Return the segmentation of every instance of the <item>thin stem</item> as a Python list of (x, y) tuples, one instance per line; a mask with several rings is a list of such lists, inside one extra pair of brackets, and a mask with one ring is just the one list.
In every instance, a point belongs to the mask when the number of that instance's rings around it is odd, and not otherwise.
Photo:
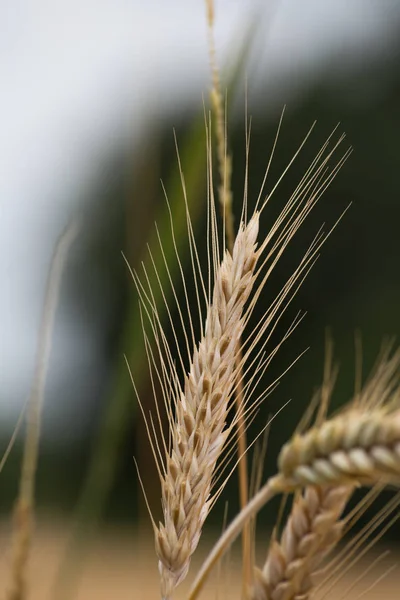
[[(211, 98), (216, 124), (217, 152), (220, 180), (219, 191), (219, 201), (223, 222), (223, 232), (228, 250), (232, 253), (235, 240), (231, 182), (232, 168), (232, 158), (227, 149), (226, 120), (226, 114), (221, 91), (219, 72), (217, 64), (213, 31), (214, 19), (214, 0), (206, 0), (209, 40), (209, 51), (212, 80)], [(244, 398), (242, 360), (242, 352), (241, 345), (239, 342), (237, 350), (236, 364), (237, 368), (237, 382), (235, 394), (235, 401), (237, 417), (236, 431), (237, 441), (239, 492), (240, 506), (243, 510), (248, 501), (248, 479), (246, 419), (243, 408)], [(242, 548), (243, 570), (242, 575), (244, 596), (250, 582), (251, 574), (251, 530), (249, 525), (243, 528), (242, 541)]]
[(44, 390), (49, 360), (55, 313), (58, 302), (62, 272), (67, 254), (71, 244), (75, 238), (78, 230), (76, 223), (72, 223), (68, 226), (59, 239), (54, 252), (48, 277), (39, 335), (35, 370), (28, 407), (27, 424), (21, 473), (19, 493), (14, 510), (14, 520), (13, 543), (14, 549), (11, 570), (11, 586), (8, 596), (8, 600), (23, 600), (27, 597), (26, 590), (26, 569), (30, 551), (33, 526), (33, 518), (35, 487), (35, 477), (37, 468), (39, 443), (41, 426), (41, 416), (44, 398)]

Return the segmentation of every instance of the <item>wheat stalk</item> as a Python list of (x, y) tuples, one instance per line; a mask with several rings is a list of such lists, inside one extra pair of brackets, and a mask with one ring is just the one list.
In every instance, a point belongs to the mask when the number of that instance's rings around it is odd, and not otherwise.
[[(332, 180), (348, 155), (344, 156), (326, 177), (326, 166), (342, 137), (327, 154), (325, 143), (257, 250), (256, 245), (260, 216), (270, 197), (261, 202), (261, 193), (252, 217), (246, 224), (247, 206), (243, 207), (242, 217), (232, 253), (226, 250), (220, 263), (214, 199), (212, 188), (211, 153), (209, 149), (209, 273), (214, 274), (213, 283), (209, 277), (208, 294), (201, 274), (199, 283), (195, 280), (200, 315), (200, 295), (203, 291), (206, 302), (205, 326), (200, 320), (201, 338), (197, 346), (191, 322), (192, 316), (184, 278), (184, 298), (189, 315), (190, 329), (183, 332), (190, 363), (188, 372), (178, 347), (178, 359), (184, 373), (183, 385), (159, 317), (146, 271), (147, 291), (136, 274), (132, 273), (143, 306), (156, 340), (158, 359), (154, 355), (145, 331), (145, 340), (154, 392), (157, 397), (153, 376), (160, 384), (170, 428), (170, 441), (157, 439), (153, 423), (145, 418), (162, 485), (162, 507), (165, 521), (158, 526), (153, 522), (163, 598), (169, 598), (176, 587), (186, 576), (192, 555), (198, 544), (204, 522), (224, 483), (213, 493), (213, 484), (221, 475), (217, 468), (217, 462), (227, 441), (231, 444), (230, 432), (245, 411), (253, 413), (264, 394), (253, 400), (251, 406), (247, 407), (258, 378), (254, 375), (245, 383), (242, 406), (234, 408), (234, 419), (226, 426), (228, 413), (233, 408), (230, 401), (238, 386), (238, 373), (245, 377), (251, 367), (257, 365), (259, 373), (266, 369), (280, 345), (269, 356), (263, 351), (274, 328), (310, 268), (326, 236), (320, 231), (271, 307), (267, 309), (259, 325), (239, 347), (243, 357), (237, 361), (239, 341), (261, 291), (289, 242)], [(197, 269), (197, 251), (188, 214), (188, 229), (193, 272)], [(174, 295), (183, 327), (182, 309), (174, 289)], [(168, 307), (166, 307), (176, 340), (175, 327)], [(283, 177), (303, 145), (304, 140), (284, 172)], [(190, 354), (190, 336), (195, 350)], [(162, 285), (156, 270), (158, 284)], [(181, 173), (184, 193), (185, 184)]]
[(254, 279), (254, 272), (258, 256), (256, 245), (259, 223), (259, 214), (255, 213), (247, 226), (242, 226), (237, 234), (232, 256), (227, 251), (217, 273), (212, 302), (207, 312), (204, 336), (193, 355), (190, 371), (184, 382), (184, 390), (176, 407), (175, 425), (172, 434), (172, 446), (162, 487), (162, 502), (165, 522), (158, 529), (156, 535), (156, 549), (159, 560), (163, 598), (169, 597), (173, 590), (185, 576), (189, 567), (190, 558), (197, 546), (204, 521), (209, 511), (211, 486), (216, 464), (226, 440), (229, 429), (225, 429), (229, 401), (235, 382), (235, 351), (244, 327), (244, 306), (252, 290)]
[[(224, 447), (233, 443), (230, 434), (242, 415), (253, 413), (268, 391), (255, 398), (251, 398), (260, 373), (264, 372), (281, 344), (268, 355), (264, 350), (276, 325), (314, 262), (326, 235), (320, 230), (273, 303), (265, 312), (259, 324), (239, 346), (243, 357), (238, 361), (238, 345), (261, 291), (290, 241), (329, 185), (348, 156), (348, 151), (327, 174), (329, 161), (343, 137), (327, 152), (330, 137), (320, 150), (264, 239), (256, 247), (260, 216), (275, 190), (308, 139), (307, 135), (268, 196), (262, 199), (266, 176), (252, 217), (247, 221), (247, 201), (245, 197), (242, 214), (232, 253), (225, 249), (221, 262), (212, 179), (212, 160), (209, 130), (206, 125), (208, 166), (208, 287), (202, 276), (188, 208), (184, 178), (181, 170), (182, 187), (187, 210), (188, 237), (200, 323), (200, 342), (196, 344), (193, 326), (193, 308), (187, 295), (187, 285), (177, 251), (176, 256), (182, 277), (183, 297), (179, 300), (166, 261), (165, 266), (177, 308), (189, 362), (187, 367), (177, 341), (176, 324), (166, 303), (166, 308), (178, 351), (178, 365), (183, 373), (183, 382), (158, 313), (149, 276), (145, 269), (145, 282), (131, 269), (145, 316), (148, 320), (156, 343), (155, 355), (143, 323), (145, 342), (159, 425), (161, 421), (156, 387), (160, 387), (169, 424), (169, 441), (157, 434), (153, 421), (145, 415), (138, 395), (162, 485), (163, 522), (158, 527), (152, 517), (160, 573), (162, 598), (169, 598), (176, 587), (186, 576), (192, 555), (197, 546), (205, 519), (224, 486), (226, 478), (215, 492), (214, 486), (226, 467), (223, 461), (219, 468), (217, 463)], [(251, 368), (257, 368), (244, 384), (242, 406), (235, 408), (230, 401), (238, 386), (238, 372), (244, 379)], [(158, 285), (165, 300), (162, 281), (151, 255)], [(182, 301), (187, 310), (189, 327), (184, 323)], [(205, 325), (202, 316), (202, 298), (206, 306)], [(227, 427), (227, 416), (232, 409), (234, 416)], [(293, 332), (293, 325), (281, 343)], [(172, 235), (176, 250), (172, 219)]]
[[(218, 190), (219, 205), (223, 221), (224, 234), (228, 250), (232, 252), (235, 239), (232, 200), (232, 156), (228, 149), (227, 134), (227, 116), (222, 95), (220, 77), (216, 56), (216, 52), (214, 36), (214, 15), (215, 9), (213, 0), (206, 0), (209, 55), (212, 80), (212, 86), (210, 98), (214, 116), (216, 135), (216, 146), (218, 162), (220, 184)], [(241, 340), (239, 340), (236, 352), (237, 372), (237, 382), (235, 396), (235, 401), (238, 416), (236, 429), (237, 441), (238, 471), (240, 508), (244, 508), (247, 503), (249, 492), (247, 456), (247, 443), (246, 420), (242, 410), (244, 395), (243, 378), (241, 370), (242, 359)], [(249, 585), (251, 577), (250, 527), (244, 527), (242, 535), (243, 576), (243, 590)]]
[(27, 596), (27, 568), (32, 539), (34, 519), (35, 489), (35, 482), (38, 459), (41, 424), (41, 416), (44, 399), (44, 391), (49, 360), (55, 315), (57, 306), (63, 269), (69, 249), (78, 232), (78, 223), (72, 222), (62, 233), (56, 245), (52, 259), (47, 281), (45, 298), (40, 327), (34, 376), (27, 409), (27, 422), (22, 465), (19, 486), (19, 493), (14, 507), (13, 552), (11, 570), (11, 583), (7, 595), (7, 600), (24, 600)]
[(340, 520), (341, 515), (354, 489), (350, 486), (328, 487), (309, 486), (294, 502), (289, 518), (286, 524), (280, 541), (272, 540), (266, 561), (262, 570), (256, 569), (254, 574), (255, 580), (250, 595), (251, 600), (307, 600), (313, 585), (313, 575), (323, 560), (334, 548), (342, 536), (344, 521)]

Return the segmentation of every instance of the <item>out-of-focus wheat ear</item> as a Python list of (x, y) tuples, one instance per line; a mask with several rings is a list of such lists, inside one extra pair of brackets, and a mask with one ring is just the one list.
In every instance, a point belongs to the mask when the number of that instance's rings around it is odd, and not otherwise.
[(215, 123), (217, 146), (217, 155), (219, 175), (220, 183), (219, 181), (218, 195), (223, 221), (223, 225), (224, 229), (223, 233), (226, 237), (228, 250), (232, 250), (235, 238), (234, 227), (234, 221), (232, 205), (232, 158), (228, 149), (227, 130), (227, 119), (226, 108), (224, 104), (224, 99), (221, 89), (220, 78), (216, 55), (214, 36), (214, 31), (215, 9), (213, 0), (205, 0), (207, 14), (208, 34), (208, 43), (210, 64), (212, 80), (211, 101), (213, 112), (215, 116)]
[[(313, 588), (315, 572), (325, 558), (334, 548), (342, 536), (345, 520), (339, 520), (353, 490), (353, 486), (331, 487), (313, 487), (309, 486), (302, 494), (298, 492), (294, 499), (289, 516), (279, 540), (276, 533), (280, 527), (280, 522), (286, 500), (285, 496), (270, 544), (266, 560), (262, 569), (255, 568), (252, 586), (249, 593), (250, 600), (307, 600)], [(296, 430), (301, 432), (309, 423), (315, 411), (315, 426), (321, 425), (326, 417), (330, 402), (335, 376), (333, 369), (333, 344), (328, 334), (326, 340), (323, 385), (311, 402)]]
[(19, 494), (14, 508), (13, 551), (11, 570), (11, 583), (7, 595), (7, 600), (25, 600), (27, 596), (27, 566), (30, 552), (34, 517), (35, 489), (35, 478), (37, 469), (41, 423), (41, 416), (44, 398), (44, 391), (50, 353), (55, 314), (58, 302), (62, 274), (65, 261), (70, 247), (78, 232), (78, 224), (74, 221), (66, 229), (59, 238), (53, 255), (47, 282), (38, 340), (35, 368), (31, 391), (27, 408), (27, 422), (19, 489)]
[(340, 485), (357, 481), (370, 485), (381, 481), (396, 484), (400, 483), (400, 410), (399, 405), (400, 395), (399, 384), (400, 350), (389, 359), (381, 360), (364, 389), (358, 397), (355, 405), (351, 404), (337, 415), (302, 435), (297, 435), (283, 447), (278, 461), (280, 474), (294, 485)]
[(313, 576), (325, 558), (334, 548), (341, 537), (344, 523), (340, 517), (354, 489), (348, 486), (327, 488), (309, 486), (302, 495), (295, 499), (289, 517), (279, 541), (273, 540), (269, 550), (267, 559), (262, 570), (255, 569), (255, 580), (251, 595), (251, 600), (295, 600), (299, 598), (306, 600), (313, 587)]

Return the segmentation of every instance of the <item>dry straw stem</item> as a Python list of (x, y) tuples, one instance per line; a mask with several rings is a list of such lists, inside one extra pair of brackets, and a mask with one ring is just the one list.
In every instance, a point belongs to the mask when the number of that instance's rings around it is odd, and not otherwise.
[(228, 249), (232, 250), (235, 236), (234, 231), (234, 223), (232, 205), (232, 191), (231, 187), (232, 173), (232, 159), (227, 147), (226, 114), (223, 97), (221, 91), (220, 77), (217, 63), (213, 30), (215, 13), (213, 0), (206, 0), (207, 17), (209, 41), (209, 51), (212, 80), (211, 101), (215, 119), (218, 164), (220, 180), (218, 195), (226, 231)]
[(313, 587), (313, 576), (325, 558), (334, 548), (342, 536), (344, 523), (340, 518), (353, 490), (352, 486), (327, 487), (309, 486), (303, 493), (294, 500), (290, 515), (282, 534), (280, 541), (272, 540), (267, 559), (262, 570), (255, 569), (255, 579), (250, 596), (251, 600), (307, 600)]
[(59, 295), (62, 272), (68, 251), (77, 234), (78, 228), (77, 223), (71, 223), (63, 233), (57, 242), (49, 272), (40, 328), (34, 377), (28, 405), (27, 424), (19, 493), (14, 510), (13, 552), (11, 571), (11, 586), (7, 595), (8, 600), (23, 600), (27, 597), (26, 580), (26, 570), (30, 549), (33, 525), (33, 516), (35, 485), (35, 476), (37, 467), (42, 406), (44, 398), (44, 389), (48, 365), (55, 314)]
[[(254, 399), (252, 394), (260, 376), (271, 361), (278, 348), (269, 353), (264, 350), (276, 325), (314, 262), (325, 237), (320, 230), (273, 304), (268, 308), (257, 329), (250, 332), (242, 346), (242, 361), (237, 361), (238, 342), (249, 319), (262, 288), (279, 260), (284, 250), (337, 172), (346, 157), (347, 152), (326, 176), (327, 164), (342, 138), (327, 151), (329, 140), (321, 149), (265, 238), (257, 247), (259, 218), (271, 194), (262, 202), (262, 189), (253, 215), (247, 222), (247, 203), (243, 207), (243, 212), (233, 251), (223, 250), (221, 261), (212, 180), (212, 161), (210, 139), (208, 134), (209, 179), (208, 238), (208, 287), (204, 280), (199, 266), (197, 249), (188, 213), (188, 235), (200, 322), (200, 342), (196, 344), (193, 323), (196, 308), (189, 301), (186, 281), (181, 268), (183, 291), (183, 306), (174, 287), (173, 293), (182, 327), (187, 356), (183, 357), (171, 311), (167, 305), (167, 312), (177, 346), (178, 360), (173, 358), (171, 347), (158, 315), (146, 271), (144, 283), (132, 272), (142, 304), (144, 319), (148, 320), (156, 345), (156, 357), (145, 330), (145, 341), (154, 393), (157, 399), (157, 387), (161, 387), (162, 399), (169, 422), (170, 440), (157, 433), (154, 422), (144, 415), (162, 486), (162, 502), (164, 524), (154, 525), (163, 599), (168, 598), (187, 573), (191, 557), (197, 546), (205, 519), (224, 486), (226, 479), (215, 488), (224, 471), (224, 461), (217, 469), (217, 462), (227, 441), (232, 444), (230, 434), (240, 414), (253, 414), (269, 390)], [(238, 371), (245, 377), (254, 366), (256, 371), (244, 384), (243, 406), (238, 410), (231, 401), (236, 391)], [(183, 314), (186, 308), (190, 327), (185, 326)], [(304, 144), (304, 140), (285, 171), (283, 176)], [(205, 307), (205, 325), (202, 316), (202, 302)], [(186, 203), (184, 179), (182, 173), (182, 186)], [(227, 425), (230, 410), (234, 416)], [(159, 286), (161, 280), (154, 264)], [(157, 400), (157, 412), (161, 405)]]
[[(229, 252), (232, 253), (235, 240), (231, 182), (232, 178), (232, 158), (227, 146), (227, 116), (222, 97), (220, 79), (216, 56), (214, 34), (214, 0), (206, 0), (210, 65), (212, 78), (211, 102), (215, 118), (217, 146), (217, 152), (220, 184), (218, 190), (220, 210), (223, 220), (223, 226)], [(247, 456), (246, 418), (241, 410), (243, 403), (243, 397), (244, 393), (241, 372), (238, 368), (235, 400), (238, 415), (236, 431), (237, 439), (238, 469), (240, 505), (242, 509), (247, 504), (249, 491)], [(251, 571), (250, 525), (243, 528), (242, 539), (243, 573), (243, 590), (245, 591), (250, 581)], [(236, 360), (239, 366), (242, 360), (241, 344), (239, 339)]]
[(400, 393), (398, 385), (398, 371), (400, 364), (400, 351), (390, 359), (382, 361), (379, 365), (376, 372), (354, 403), (335, 417), (301, 435), (297, 435), (283, 447), (278, 461), (280, 473), (294, 485), (340, 485), (357, 481), (362, 484), (371, 485), (382, 481), (398, 484), (400, 480), (400, 411), (399, 407)]

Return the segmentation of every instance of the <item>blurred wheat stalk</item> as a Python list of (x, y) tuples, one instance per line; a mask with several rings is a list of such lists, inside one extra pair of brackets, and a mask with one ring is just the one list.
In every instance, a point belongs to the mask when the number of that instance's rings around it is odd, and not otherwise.
[(11, 569), (11, 582), (7, 597), (11, 600), (24, 600), (28, 595), (29, 585), (26, 579), (27, 565), (30, 551), (33, 528), (35, 492), (35, 478), (37, 469), (42, 408), (44, 399), (44, 391), (49, 359), (55, 314), (57, 306), (61, 280), (64, 264), (70, 247), (78, 232), (78, 224), (74, 222), (69, 225), (61, 236), (56, 246), (52, 260), (48, 278), (39, 335), (35, 370), (31, 393), (27, 407), (27, 423), (19, 492), (14, 511), (13, 555)]

